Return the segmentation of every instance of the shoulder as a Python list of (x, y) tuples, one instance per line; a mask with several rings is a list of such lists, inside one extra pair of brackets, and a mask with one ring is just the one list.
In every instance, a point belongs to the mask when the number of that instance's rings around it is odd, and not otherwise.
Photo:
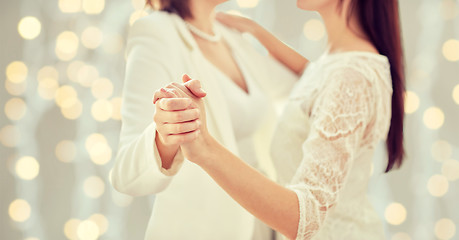
[(161, 11), (155, 11), (150, 14), (141, 18), (134, 22), (129, 31), (128, 41), (132, 39), (137, 37), (141, 37), (152, 38), (163, 42), (167, 42), (179, 37), (174, 23), (178, 17), (177, 15)]
[(325, 80), (330, 79), (341, 81), (345, 81), (349, 83), (362, 83), (373, 84), (382, 81), (386, 83), (390, 83), (390, 65), (388, 60), (385, 56), (374, 53), (366, 52), (346, 52), (342, 53), (338, 53), (324, 56), (319, 60), (322, 70), (325, 74), (324, 76)]

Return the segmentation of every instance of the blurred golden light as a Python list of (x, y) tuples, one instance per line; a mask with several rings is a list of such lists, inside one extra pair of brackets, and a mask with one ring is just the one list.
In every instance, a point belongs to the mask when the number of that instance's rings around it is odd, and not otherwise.
[(74, 240), (78, 239), (77, 230), (81, 222), (79, 219), (71, 218), (65, 223), (64, 228), (64, 233), (67, 238), (67, 239), (71, 239)]
[(35, 158), (28, 156), (26, 156), (21, 158), (16, 162), (15, 169), (17, 176), (25, 180), (33, 180), (39, 173), (40, 166), (38, 162)]
[(71, 86), (69, 85), (65, 85), (58, 88), (55, 93), (55, 101), (58, 106), (62, 108), (67, 108), (75, 104), (78, 100), (77, 93), (75, 89)]
[(449, 160), (444, 161), (442, 167), (442, 175), (443, 175), (450, 181), (455, 181), (459, 179), (459, 161), (451, 159), (447, 159)]
[(105, 142), (98, 142), (91, 146), (89, 152), (88, 150), (91, 159), (95, 164), (100, 165), (104, 165), (110, 161), (112, 156), (112, 150), (109, 145)]
[(62, 162), (68, 163), (74, 161), (75, 158), (77, 153), (77, 149), (75, 143), (72, 141), (68, 140), (64, 140), (59, 142), (56, 146), (55, 150), (55, 154), (58, 160)]
[(447, 193), (449, 186), (449, 185), (448, 181), (445, 176), (441, 175), (434, 175), (428, 179), (427, 188), (430, 194), (435, 197), (441, 197)]
[(409, 234), (403, 232), (399, 232), (399, 233), (394, 234), (391, 239), (392, 240), (411, 240), (411, 238)]
[(387, 222), (392, 225), (399, 225), (401, 224), (406, 220), (407, 212), (405, 208), (402, 204), (394, 202), (387, 206), (385, 210), (385, 217)]
[(22, 38), (29, 40), (35, 39), (40, 33), (41, 31), (41, 23), (36, 17), (30, 16), (28, 16), (21, 19), (18, 25), (18, 31)]
[(73, 61), (68, 65), (67, 69), (66, 74), (67, 72), (67, 76), (71, 81), (75, 82), (78, 82), (78, 74), (80, 70), (84, 65), (85, 67), (85, 63), (81, 61)]
[(57, 82), (59, 78), (59, 74), (56, 68), (52, 66), (44, 66), (38, 71), (37, 76), (37, 80), (40, 82), (45, 80), (46, 79), (51, 78), (56, 80)]
[(230, 10), (226, 11), (226, 13), (238, 16), (242, 16), (245, 17), (240, 11), (236, 10)]
[(54, 98), (55, 95), (56, 97), (56, 91), (58, 90), (59, 86), (58, 82), (56, 79), (52, 78), (45, 78), (39, 82), (38, 87), (38, 94), (44, 99), (50, 100)]
[(123, 49), (124, 39), (121, 35), (117, 34), (113, 34), (106, 38), (104, 38), (104, 43), (102, 46), (104, 51), (109, 54), (115, 54), (119, 53)]
[(7, 117), (11, 120), (20, 120), (26, 113), (27, 107), (24, 101), (20, 98), (13, 98), (9, 100), (8, 100), (5, 106), (4, 110)]
[(431, 152), (434, 159), (439, 162), (442, 162), (447, 159), (450, 159), (452, 155), (452, 148), (448, 141), (441, 140), (437, 140), (432, 146)]
[(132, 26), (134, 22), (143, 17), (149, 15), (147, 14), (149, 13), (144, 10), (139, 10), (135, 11), (130, 15), (129, 22), (131, 26)]
[(99, 78), (99, 72), (96, 67), (95, 67), (91, 65), (85, 65), (81, 67), (80, 67), (78, 71), (77, 76), (78, 81), (80, 84), (81, 85), (85, 87), (91, 87), (92, 83)]
[(9, 147), (13, 147), (17, 146), (20, 140), (20, 133), (18, 129), (13, 125), (7, 125), (0, 129), (0, 141), (4, 146)]
[(456, 231), (456, 227), (454, 223), (451, 219), (445, 218), (438, 220), (435, 225), (435, 234), (437, 238), (443, 240), (447, 240), (452, 239), (455, 235)]
[(84, 30), (81, 37), (81, 41), (84, 47), (91, 49), (95, 49), (99, 47), (101, 44), (103, 40), (103, 35), (102, 31), (98, 28), (93, 26), (90, 26)]
[(81, 0), (59, 0), (59, 1), (58, 5), (60, 10), (64, 13), (75, 13), (81, 11)]
[(97, 213), (90, 216), (89, 220), (91, 220), (95, 223), (96, 223), (99, 229), (100, 233), (100, 235), (102, 235), (108, 230), (109, 224), (108, 220), (107, 219), (104, 215)]
[(10, 218), (14, 221), (19, 222), (23, 222), (30, 218), (31, 212), (31, 208), (28, 202), (22, 199), (17, 199), (10, 203), (8, 211), (9, 213)]
[(77, 235), (79, 239), (90, 240), (94, 240), (98, 238), (100, 233), (100, 231), (96, 223), (91, 220), (84, 220), (86, 221), (82, 221), (78, 226), (77, 231)]
[(9, 64), (6, 69), (6, 73), (7, 79), (13, 83), (20, 83), (24, 81), (27, 77), (28, 71), (28, 69), (24, 62), (18, 61), (14, 61)]
[(14, 96), (18, 96), (22, 95), (25, 91), (27, 86), (27, 81), (23, 81), (19, 83), (14, 83), (10, 81), (6, 80), (8, 81), (5, 81), (5, 88), (9, 94), (13, 95)]
[(55, 51), (56, 55), (60, 60), (64, 61), (68, 61), (74, 58), (77, 54), (77, 52), (79, 44), (79, 40), (77, 36), (74, 32), (69, 31), (65, 31), (58, 35), (56, 42), (56, 46)]
[(428, 129), (437, 129), (441, 127), (443, 125), (444, 121), (444, 114), (442, 110), (440, 108), (436, 107), (429, 107), (424, 113), (424, 118), (423, 116), (424, 123)]
[(459, 3), (455, 3), (454, 0), (443, 0), (442, 3), (441, 8), (443, 16), (445, 20), (451, 20), (457, 17), (459, 13), (459, 9), (457, 5)]
[(306, 38), (312, 41), (318, 41), (322, 39), (325, 35), (325, 28), (323, 24), (320, 20), (316, 19), (313, 19), (309, 20), (305, 23), (303, 28), (303, 32)]
[(102, 122), (106, 121), (111, 118), (113, 112), (113, 108), (111, 104), (108, 100), (102, 99), (100, 99), (93, 103), (91, 110), (92, 115), (95, 120), (101, 122)]
[(95, 80), (92, 85), (91, 87), (91, 91), (93, 95), (96, 99), (106, 99), (112, 96), (113, 92), (113, 88), (114, 88), (112, 83), (109, 79), (105, 78), (100, 78), (96, 80)]
[(459, 105), (459, 84), (454, 87), (452, 95), (455, 102), (455, 103)]
[(257, 6), (259, 2), (259, 0), (237, 0), (237, 3), (239, 7), (244, 8), (253, 8)]
[(67, 107), (62, 107), (61, 110), (62, 115), (66, 118), (72, 120), (74, 120), (80, 117), (83, 109), (83, 106), (80, 100), (78, 98), (73, 104)]
[(420, 100), (416, 93), (415, 93), (411, 91), (406, 91), (405, 98), (405, 113), (410, 114), (415, 112), (419, 107)]
[(90, 135), (89, 135), (86, 140), (85, 143), (85, 147), (88, 152), (90, 152), (92, 147), (93, 146), (98, 143), (107, 143), (107, 140), (104, 135), (103, 135), (99, 133), (94, 133)]
[(112, 199), (115, 205), (119, 207), (125, 207), (129, 206), (132, 202), (133, 201), (133, 197), (130, 196), (125, 194), (120, 193), (116, 191), (111, 191), (112, 195)]
[(442, 48), (442, 52), (444, 56), (447, 60), (452, 62), (459, 61), (459, 40), (455, 39), (449, 39), (444, 43)]
[(119, 97), (115, 97), (110, 101), (112, 105), (113, 108), (112, 119), (117, 120), (121, 120), (121, 111), (122, 99)]
[(101, 178), (97, 176), (90, 176), (92, 177), (88, 177), (84, 182), (83, 190), (86, 195), (91, 198), (99, 198), (104, 192), (105, 188), (105, 184)]
[(82, 7), (85, 13), (88, 14), (99, 14), (104, 10), (105, 6), (105, 0), (83, 0), (83, 4)]

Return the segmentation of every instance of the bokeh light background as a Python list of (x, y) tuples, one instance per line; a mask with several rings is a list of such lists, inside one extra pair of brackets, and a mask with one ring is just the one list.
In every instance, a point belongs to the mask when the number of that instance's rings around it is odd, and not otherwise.
[[(0, 80), (0, 152), (0, 239), (10, 240), (85, 239), (142, 239), (154, 200), (153, 196), (134, 199), (113, 190), (108, 181), (109, 172), (114, 160), (120, 127), (120, 111), (122, 86), (124, 71), (124, 49), (129, 25), (145, 14), (143, 0), (18, 0), (0, 2), (1, 29)], [(401, 170), (383, 175), (384, 153), (381, 148), (376, 159), (370, 189), (370, 197), (384, 222), (388, 240), (459, 239), (459, 0), (400, 0), (406, 59), (407, 86), (406, 111), (406, 145), (408, 158)], [(221, 10), (244, 14), (256, 20), (311, 59), (317, 58), (325, 46), (326, 36), (323, 24), (317, 14), (296, 10), (295, 1), (267, 0), (234, 0), (219, 6)]]

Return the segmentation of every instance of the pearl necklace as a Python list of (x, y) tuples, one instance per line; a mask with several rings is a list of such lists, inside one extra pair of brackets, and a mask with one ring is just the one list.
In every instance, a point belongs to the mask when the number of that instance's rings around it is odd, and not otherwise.
[(202, 31), (190, 23), (189, 22), (185, 22), (185, 23), (187, 27), (192, 33), (201, 38), (208, 41), (213, 42), (218, 42), (220, 41), (222, 37), (220, 33), (217, 30), (216, 32), (215, 26), (213, 29), (214, 35), (209, 34)]

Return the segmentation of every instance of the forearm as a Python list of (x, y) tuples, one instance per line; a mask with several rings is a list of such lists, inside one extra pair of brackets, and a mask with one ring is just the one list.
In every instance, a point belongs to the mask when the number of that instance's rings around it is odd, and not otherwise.
[(251, 34), (260, 41), (260, 42), (269, 52), (272, 56), (287, 67), (298, 75), (302, 74), (303, 71), (306, 65), (309, 61), (303, 56), (287, 45), (277, 38), (267, 30), (258, 24), (253, 23)]
[(223, 147), (218, 142), (214, 141), (209, 148), (212, 152), (206, 154), (205, 159), (199, 161), (199, 165), (236, 201), (255, 216), (279, 232), (292, 239), (296, 237), (299, 219), (299, 209), (297, 196), (294, 192), (270, 180), (248, 165)]

